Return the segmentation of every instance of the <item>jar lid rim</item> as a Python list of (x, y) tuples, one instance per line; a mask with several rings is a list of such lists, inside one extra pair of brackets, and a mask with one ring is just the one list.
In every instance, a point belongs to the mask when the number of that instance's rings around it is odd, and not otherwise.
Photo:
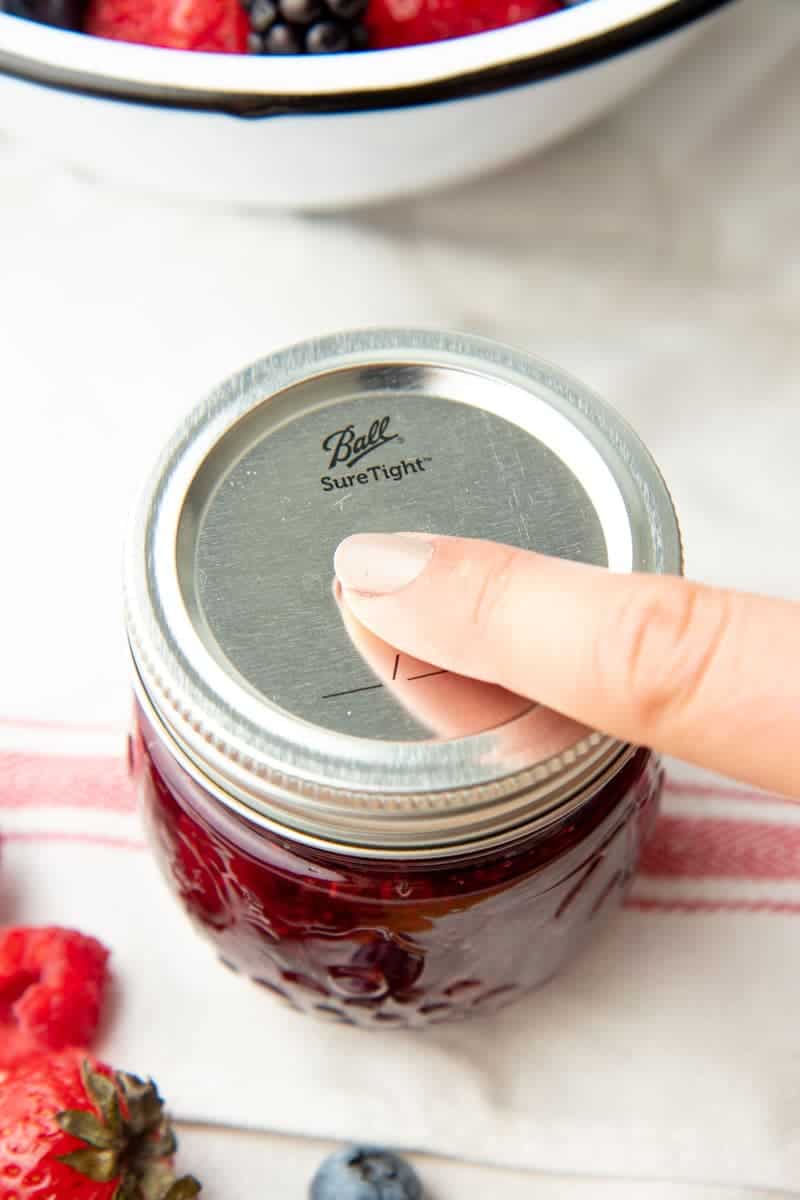
[(680, 574), (683, 552), (674, 508), (661, 476), (638, 437), (617, 414), (564, 372), (524, 353), (472, 336), (425, 331), (369, 330), (303, 342), (259, 361), (222, 384), (197, 406), (171, 440), (150, 478), (132, 522), (125, 555), (126, 625), (139, 688), (170, 735), (207, 778), (251, 809), (297, 829), (357, 845), (445, 844), (552, 810), (586, 789), (621, 755), (619, 741), (562, 719), (544, 757), (531, 761), (530, 744), (545, 711), (532, 706), (499, 727), (448, 740), (398, 741), (353, 736), (315, 725), (260, 696), (208, 649), (187, 611), (178, 560), (179, 529), (188, 493), (210, 453), (242, 419), (302, 382), (388, 364), (433, 370), (462, 386), (463, 373), (471, 373), (523, 395), (544, 398), (602, 457), (623, 497), (626, 531), (630, 544), (629, 569)]

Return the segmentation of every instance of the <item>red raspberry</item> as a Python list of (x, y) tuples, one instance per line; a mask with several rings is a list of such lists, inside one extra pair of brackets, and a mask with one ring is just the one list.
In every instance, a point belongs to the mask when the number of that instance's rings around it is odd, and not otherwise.
[(0, 1067), (11, 1066), (37, 1054), (70, 1046), (87, 1046), (91, 1041), (97, 1027), (107, 976), (108, 951), (99, 941), (75, 931), (56, 927), (28, 928), (19, 927), (0, 930)]
[(250, 21), (239, 0), (90, 0), (85, 25), (85, 32), (104, 38), (177, 49), (225, 53), (246, 53)]
[(381, 49), (425, 43), (479, 33), (558, 12), (564, 6), (555, 0), (370, 0), (366, 18), (370, 47)]

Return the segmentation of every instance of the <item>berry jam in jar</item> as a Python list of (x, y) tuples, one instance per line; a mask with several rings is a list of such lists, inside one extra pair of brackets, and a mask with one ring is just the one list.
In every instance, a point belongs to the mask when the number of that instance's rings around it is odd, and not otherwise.
[(352, 532), (422, 530), (490, 539), (625, 571), (680, 573), (681, 547), (674, 511), (661, 477), (636, 435), (592, 394), (553, 367), (480, 339), (426, 332), (368, 331), (302, 344), (263, 360), (225, 383), (192, 413), (159, 460), (133, 525), (126, 560), (127, 621), (136, 693), (133, 765), (152, 846), (171, 889), (224, 963), (303, 1012), (364, 1027), (420, 1026), (496, 1009), (541, 984), (572, 958), (625, 895), (658, 805), (662, 776), (657, 756), (593, 731), (519, 696), (405, 656), (364, 629), (342, 606), (332, 585), (332, 555), (339, 541)]

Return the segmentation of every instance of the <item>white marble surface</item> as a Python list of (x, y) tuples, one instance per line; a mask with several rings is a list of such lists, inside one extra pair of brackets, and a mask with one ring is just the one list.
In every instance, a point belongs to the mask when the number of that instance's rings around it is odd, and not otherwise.
[[(0, 339), (5, 458), (0, 478), (4, 572), (0, 628), (0, 712), (116, 722), (128, 705), (116, 570), (97, 571), (97, 555), (116, 561), (124, 518), (143, 470), (181, 413), (219, 378), (287, 340), (345, 326), (392, 323), (457, 327), (518, 343), (565, 365), (617, 405), (637, 425), (664, 470), (682, 515), (690, 572), (706, 579), (800, 597), (797, 448), (800, 444), (800, 5), (796, 0), (741, 0), (670, 76), (616, 116), (536, 161), (457, 191), (371, 212), (317, 220), (182, 207), (122, 193), (55, 165), (13, 139), (13, 113), (0, 118), (0, 240)], [(209, 1200), (301, 1196), (322, 1148), (313, 1142), (194, 1129), (186, 1133), (187, 1156), (209, 1179)], [(593, 1181), (589, 1155), (580, 1179), (490, 1171), (431, 1159), (423, 1164), (437, 1200), (507, 1195), (541, 1200), (628, 1197), (749, 1200), (769, 1193), (680, 1185)], [(108, 454), (87, 460), (75, 453), (84, 423), (87, 440), (100, 422)], [(84, 671), (89, 643), (97, 669)], [(35, 626), (35, 642), (19, 633)]]

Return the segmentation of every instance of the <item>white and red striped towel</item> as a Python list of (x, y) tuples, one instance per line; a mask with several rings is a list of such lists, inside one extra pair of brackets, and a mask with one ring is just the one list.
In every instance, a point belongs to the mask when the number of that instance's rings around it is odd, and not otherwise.
[(795, 967), (800, 940), (800, 806), (715, 781), (688, 780), (676, 769), (667, 787), (664, 809), (627, 909), (567, 974), (498, 1018), (420, 1035), (373, 1035), (323, 1026), (274, 1006), (260, 991), (223, 971), (187, 925), (153, 868), (140, 831), (117, 731), (5, 721), (0, 726), (0, 827), (3, 831), (3, 919), (74, 924), (99, 936), (114, 948), (115, 999), (101, 1049), (119, 1063), (145, 1063), (163, 1084), (181, 1118), (333, 1137), (358, 1136), (511, 1166), (790, 1188), (800, 1177), (800, 972)]
[[(726, 912), (800, 914), (800, 805), (787, 799), (717, 780), (672, 763), (656, 833), (647, 845), (629, 908), (641, 912), (721, 913)], [(148, 850), (137, 818), (134, 792), (127, 773), (123, 731), (109, 727), (0, 719), (0, 827), (4, 843), (23, 845), (58, 843), (115, 849), (131, 854)]]
[(798, 538), (800, 227), (798, 223), (797, 114), (800, 97), (800, 5), (782, 0), (747, 0), (732, 7), (670, 78), (602, 128), (507, 176), (371, 216), (365, 223), (184, 210), (100, 189), (0, 141), (0, 346), (3, 461), (0, 478), (0, 920), (76, 924), (112, 945), (116, 986), (101, 1049), (119, 1063), (155, 1074), (180, 1116), (302, 1133), (369, 1137), (491, 1163), (641, 1181), (618, 1195), (674, 1196), (653, 1180), (697, 1180), (800, 1192), (800, 808), (673, 767), (661, 821), (628, 908), (563, 977), (497, 1019), (419, 1035), (366, 1035), (297, 1018), (219, 967), (164, 890), (144, 847), (123, 765), (127, 686), (119, 597), (119, 550), (126, 514), (145, 469), (182, 412), (215, 381), (278, 344), (335, 327), (388, 323), (467, 327), (516, 342), (560, 362), (618, 405), (651, 446), (676, 498), (694, 576), (800, 598)]

